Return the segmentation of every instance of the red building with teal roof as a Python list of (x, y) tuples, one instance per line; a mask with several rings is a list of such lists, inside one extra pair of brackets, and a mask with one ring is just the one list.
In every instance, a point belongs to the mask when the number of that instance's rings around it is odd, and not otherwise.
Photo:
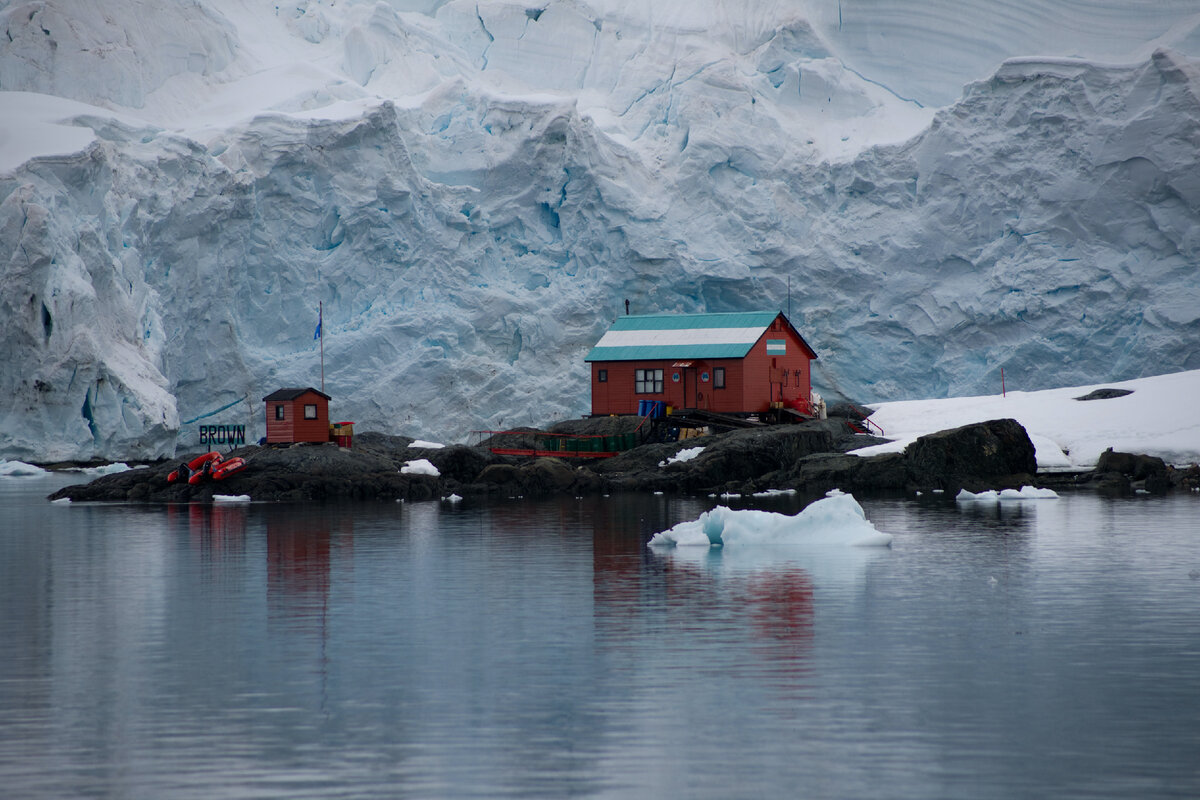
[(591, 364), (592, 415), (635, 414), (645, 408), (643, 401), (658, 401), (680, 410), (694, 409), (726, 414), (755, 414), (782, 407), (807, 415), (811, 414), (811, 363), (818, 356), (781, 311), (669, 315), (628, 315), (617, 319), (584, 359)]

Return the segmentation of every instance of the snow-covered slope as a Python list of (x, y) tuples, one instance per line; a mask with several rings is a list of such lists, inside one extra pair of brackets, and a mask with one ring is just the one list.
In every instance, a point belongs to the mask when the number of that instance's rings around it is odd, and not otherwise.
[[(1040, 471), (1094, 469), (1104, 449), (1162, 457), (1168, 464), (1183, 466), (1200, 462), (1200, 415), (1195, 411), (1196, 399), (1200, 394), (1200, 371), (1195, 370), (1127, 381), (1038, 391), (997, 392), (979, 396), (890, 402), (876, 405), (871, 419), (892, 442), (854, 451), (856, 455), (865, 456), (901, 451), (919, 437), (937, 431), (994, 419), (1013, 418), (1025, 427), (1035, 447)], [(1081, 400), (1100, 389), (1115, 389), (1127, 392), (1124, 396)]]
[(0, 8), (9, 43), (0, 50), (0, 322), (5, 332), (0, 384), (0, 455), (38, 459), (164, 455), (195, 443), (195, 418), (245, 424), (261, 436), (262, 396), (281, 386), (319, 383), (316, 306), (324, 302), (326, 387), (336, 416), (378, 429), (456, 439), (469, 429), (512, 426), (583, 413), (589, 400), (582, 356), (629, 298), (637, 312), (787, 308), (820, 354), (824, 389), (863, 401), (989, 391), (1003, 365), (1010, 385), (1029, 390), (1199, 367), (1200, 126), (1197, 16), (1191, 3), (1167, 2), (1132, 11), (1124, 3), (898, 3), (550, 2), (535, 5), (506, 3), (201, 0), (174, 5), (43, 0)]

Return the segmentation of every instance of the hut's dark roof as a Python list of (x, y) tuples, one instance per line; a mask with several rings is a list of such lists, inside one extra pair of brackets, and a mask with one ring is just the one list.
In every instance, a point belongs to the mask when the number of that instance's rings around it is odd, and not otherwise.
[(293, 400), (308, 392), (314, 393), (328, 400), (332, 400), (330, 396), (322, 392), (311, 387), (305, 388), (281, 388), (263, 398), (263, 401), (282, 401)]

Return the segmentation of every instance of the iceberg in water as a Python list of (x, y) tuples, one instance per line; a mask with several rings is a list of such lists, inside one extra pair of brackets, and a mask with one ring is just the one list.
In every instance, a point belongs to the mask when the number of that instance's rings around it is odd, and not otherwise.
[(1029, 486), (1023, 486), (1020, 490), (1006, 489), (1000, 491), (990, 490), (977, 493), (973, 493), (964, 489), (959, 492), (955, 499), (959, 503), (994, 503), (1002, 501), (1056, 499), (1060, 496), (1052, 489)]
[(673, 547), (677, 546), (737, 548), (756, 545), (819, 546), (890, 546), (893, 537), (876, 529), (853, 496), (833, 490), (824, 498), (813, 503), (794, 516), (758, 510), (734, 510), (722, 505), (702, 514), (696, 520), (680, 523), (667, 530), (655, 534), (649, 542), (649, 547)]
[(29, 477), (45, 475), (47, 471), (34, 465), (15, 460), (10, 461), (4, 460), (0, 460), (0, 477)]

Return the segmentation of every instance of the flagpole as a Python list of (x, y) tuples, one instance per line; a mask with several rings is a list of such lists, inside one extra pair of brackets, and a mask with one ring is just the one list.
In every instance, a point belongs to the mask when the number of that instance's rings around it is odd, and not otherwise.
[(323, 394), (325, 392), (324, 369), (323, 334), (323, 301), (319, 301), (319, 318), (318, 329), (320, 333), (320, 362), (321, 390)]

